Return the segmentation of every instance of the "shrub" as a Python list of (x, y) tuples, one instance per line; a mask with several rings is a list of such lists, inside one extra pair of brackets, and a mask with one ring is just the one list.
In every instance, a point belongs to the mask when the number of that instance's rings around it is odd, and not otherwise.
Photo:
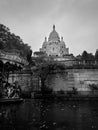
[(41, 90), (42, 94), (52, 94), (53, 90), (53, 89), (46, 86), (41, 88), (43, 89)]
[(89, 84), (90, 89), (93, 90), (98, 90), (98, 84)]
[(60, 90), (56, 93), (60, 94), (64, 94), (65, 93), (64, 90)]

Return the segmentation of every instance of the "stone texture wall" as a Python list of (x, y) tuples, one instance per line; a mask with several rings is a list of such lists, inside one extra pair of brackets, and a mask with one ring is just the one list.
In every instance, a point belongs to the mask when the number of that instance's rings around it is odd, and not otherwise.
[(98, 69), (82, 69), (80, 70), (74, 70), (73, 73), (74, 71), (74, 75), (75, 87), (79, 90), (89, 90), (89, 84), (98, 84)]
[(82, 69), (84, 70), (80, 69), (82, 70), (77, 71), (79, 70), (74, 70), (74, 76), (75, 86), (79, 92), (81, 92), (83, 94), (89, 95), (87, 94), (94, 95), (98, 95), (98, 91), (94, 90), (96, 91), (92, 91), (90, 88), (89, 83), (90, 85), (95, 84), (98, 88), (98, 69)]
[(51, 87), (51, 89), (52, 87), (54, 91), (64, 90), (64, 91), (68, 90), (72, 90), (73, 87), (77, 88), (78, 91), (90, 91), (89, 83), (90, 84), (98, 84), (98, 69), (68, 69), (70, 70), (66, 70), (66, 72), (62, 74), (63, 73), (58, 73), (52, 74), (49, 76), (48, 77), (47, 82), (47, 86)]
[(7, 82), (11, 83), (18, 82), (19, 86), (21, 87), (22, 91), (35, 91), (39, 89), (39, 84), (40, 86), (39, 81), (38, 76), (37, 78), (34, 74), (28, 73), (17, 73), (15, 74), (10, 74), (9, 79), (9, 81)]
[[(94, 84), (98, 85), (98, 69), (69, 69), (68, 71), (68, 68), (65, 72), (61, 73), (60, 72), (51, 74), (47, 77), (46, 85), (51, 88), (53, 88), (54, 91), (59, 91), (61, 90), (65, 91), (72, 90), (74, 86), (79, 91), (86, 92), (90, 91), (90, 90), (89, 84)], [(22, 87), (20, 88), (24, 91), (36, 91), (40, 90), (40, 86), (41, 86), (39, 78), (34, 75), (35, 74), (25, 73), (19, 73), (17, 74), (10, 74), (9, 81), (11, 83), (16, 82), (14, 81), (18, 81), (18, 84)]]

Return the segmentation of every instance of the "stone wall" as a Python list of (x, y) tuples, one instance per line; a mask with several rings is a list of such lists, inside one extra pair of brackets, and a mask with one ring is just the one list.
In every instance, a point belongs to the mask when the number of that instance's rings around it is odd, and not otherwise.
[(73, 87), (77, 88), (78, 91), (90, 91), (89, 83), (90, 84), (98, 84), (98, 69), (70, 69), (68, 70), (67, 70), (63, 73), (56, 73), (52, 74), (49, 76), (48, 77), (47, 82), (47, 86), (51, 87), (55, 91), (63, 90), (64, 91), (68, 90), (72, 90)]
[(97, 86), (98, 88), (98, 69), (83, 69), (79, 70), (74, 70), (74, 84), (75, 82), (74, 86), (78, 89), (77, 90), (83, 94), (98, 95), (98, 90), (96, 91), (97, 90), (93, 91), (91, 90), (89, 85), (92, 85), (93, 84)]
[(39, 89), (39, 78), (34, 75), (34, 74), (29, 73), (25, 72), (27, 73), (20, 73), (10, 74), (8, 82), (11, 83), (18, 82), (18, 85), (21, 87), (22, 91), (35, 91)]
[[(59, 72), (53, 73), (49, 75), (48, 75), (47, 79), (46, 84), (48, 87), (53, 88), (54, 91), (58, 91), (62, 90), (64, 91), (68, 91), (73, 89), (73, 87), (77, 88), (78, 91), (86, 92), (90, 91), (89, 83), (90, 84), (94, 84), (98, 85), (98, 69), (66, 69), (68, 70), (64, 70), (66, 71), (62, 73)], [(39, 78), (34, 75), (35, 74), (27, 73), (19, 73), (17, 74), (10, 74), (9, 81), (11, 83), (16, 82), (14, 81), (18, 81), (18, 84), (22, 87), (20, 88), (24, 91), (36, 91), (40, 90), (40, 86), (41, 86)]]

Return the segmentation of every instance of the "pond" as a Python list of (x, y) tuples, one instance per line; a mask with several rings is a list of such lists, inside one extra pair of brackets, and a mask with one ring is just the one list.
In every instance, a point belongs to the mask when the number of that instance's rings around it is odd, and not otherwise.
[(97, 130), (98, 128), (98, 102), (96, 101), (91, 101), (93, 102), (87, 101), (54, 101), (44, 100), (32, 99), (28, 99), (23, 102), (24, 103), (16, 104), (0, 104), (0, 130), (89, 130), (93, 129)]

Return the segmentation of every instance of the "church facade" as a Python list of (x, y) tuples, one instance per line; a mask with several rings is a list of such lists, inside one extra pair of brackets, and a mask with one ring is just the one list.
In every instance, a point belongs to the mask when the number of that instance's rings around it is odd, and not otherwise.
[(53, 25), (53, 29), (49, 36), (48, 41), (46, 37), (45, 36), (45, 41), (44, 41), (41, 49), (39, 50), (42, 52), (46, 53), (47, 56), (64, 57), (62, 56), (69, 55), (69, 48), (66, 48), (65, 41), (64, 43), (63, 38), (62, 36), (60, 40), (59, 34), (58, 34), (55, 29), (55, 25)]

